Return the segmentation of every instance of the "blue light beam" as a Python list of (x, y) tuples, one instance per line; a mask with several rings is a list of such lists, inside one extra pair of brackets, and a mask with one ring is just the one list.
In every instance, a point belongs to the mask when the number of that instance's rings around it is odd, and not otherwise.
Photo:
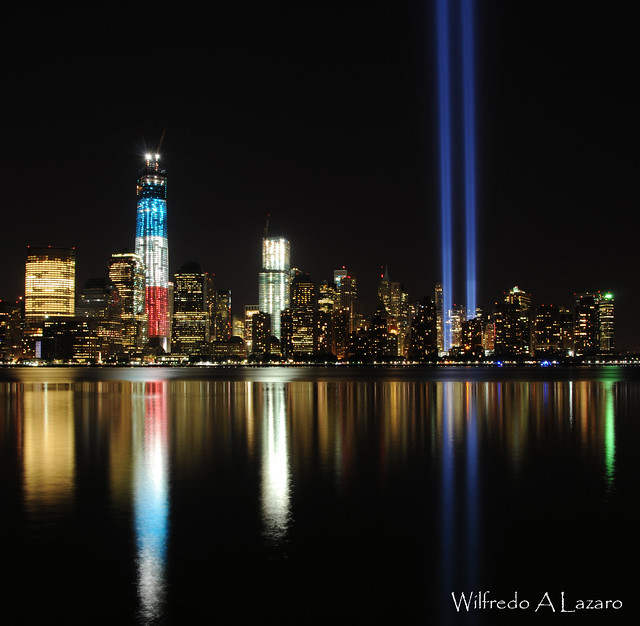
[(449, 16), (447, 0), (438, 0), (436, 7), (437, 39), (439, 129), (440, 159), (440, 200), (441, 222), (442, 285), (443, 327), (444, 351), (448, 352), (451, 346), (451, 325), (449, 317), (452, 306), (452, 189), (451, 168), (451, 127), (450, 108), (451, 104), (450, 81)]
[(470, 319), (476, 316), (476, 201), (475, 158), (475, 109), (473, 49), (473, 0), (461, 0), (462, 52), (462, 64), (463, 100), (465, 197), (466, 277), (466, 294), (467, 318)]

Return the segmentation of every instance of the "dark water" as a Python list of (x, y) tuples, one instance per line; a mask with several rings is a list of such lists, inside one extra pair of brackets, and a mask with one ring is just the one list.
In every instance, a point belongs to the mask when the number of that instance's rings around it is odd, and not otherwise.
[[(0, 370), (0, 522), (2, 531), (0, 624), (45, 624), (54, 620), (69, 624), (524, 624), (638, 624), (636, 581), (638, 564), (640, 433), (640, 370), (610, 367), (598, 369), (349, 369), (345, 368), (129, 369), (7, 368)], [(487, 600), (518, 599), (521, 609), (473, 608), (479, 591)], [(472, 595), (470, 609), (457, 611), (452, 593)], [(575, 609), (580, 600), (593, 600), (591, 609)]]

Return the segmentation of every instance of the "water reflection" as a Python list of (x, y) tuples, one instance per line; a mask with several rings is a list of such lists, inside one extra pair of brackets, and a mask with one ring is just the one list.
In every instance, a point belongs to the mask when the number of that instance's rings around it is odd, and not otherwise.
[[(450, 593), (485, 588), (489, 581), (510, 589), (526, 580), (545, 585), (556, 574), (548, 566), (565, 553), (577, 559), (595, 531), (622, 523), (623, 514), (610, 521), (608, 503), (618, 506), (630, 464), (617, 456), (631, 437), (621, 437), (620, 422), (626, 416), (626, 433), (635, 433), (631, 418), (640, 410), (640, 382), (632, 380), (441, 380), (368, 378), (359, 376), (320, 380), (286, 379), (284, 371), (241, 379), (150, 379), (153, 372), (133, 372), (131, 379), (97, 381), (65, 378), (35, 379), (0, 384), (0, 457), (4, 462), (0, 483), (16, 524), (26, 518), (25, 543), (32, 553), (26, 569), (37, 572), (40, 549), (63, 536), (69, 545), (48, 554), (53, 564), (68, 550), (79, 555), (73, 563), (73, 581), (99, 575), (115, 589), (131, 589), (128, 613), (112, 623), (129, 623), (133, 610), (144, 624), (160, 622), (194, 603), (196, 583), (204, 596), (223, 572), (233, 572), (225, 589), (237, 602), (256, 592), (262, 571), (271, 573), (274, 590), (283, 571), (292, 595), (313, 601), (322, 573), (316, 572), (318, 559), (336, 564), (342, 603), (352, 602), (351, 615), (368, 607), (362, 621), (370, 621), (378, 606), (425, 607), (416, 610), (430, 613), (395, 623), (428, 623), (437, 609), (439, 624), (454, 621)], [(601, 562), (612, 549), (574, 566), (569, 557), (562, 556), (563, 576), (596, 581)], [(101, 559), (83, 553), (89, 539), (103, 543)], [(84, 544), (60, 528), (68, 522), (85, 531)], [(232, 602), (220, 594), (215, 603), (200, 602), (200, 611)], [(256, 607), (254, 622), (274, 617)], [(260, 570), (266, 544), (269, 569)], [(133, 527), (136, 545), (124, 546)], [(199, 616), (186, 615), (184, 623), (196, 623)], [(112, 566), (108, 550), (120, 551)], [(91, 589), (94, 604), (101, 591)]]
[(165, 566), (167, 542), (169, 532), (168, 447), (167, 381), (138, 383), (132, 385), (133, 445), (133, 466), (135, 525), (138, 551), (136, 560), (138, 575), (137, 585), (140, 605), (140, 612), (144, 623), (152, 623), (162, 615), (165, 592)]
[(262, 384), (263, 402), (263, 428), (261, 486), (262, 502), (262, 513), (265, 537), (269, 546), (276, 547), (281, 545), (287, 534), (290, 515), (290, 488), (289, 457), (287, 435), (287, 405), (285, 399), (285, 385), (281, 382), (271, 382)]
[(604, 428), (605, 474), (609, 493), (613, 489), (614, 483), (615, 457), (615, 415), (613, 382), (605, 382), (605, 410), (604, 415), (605, 423)]
[[(441, 518), (440, 535), (441, 557), (441, 595), (445, 595), (449, 589), (455, 589), (454, 580), (455, 545), (454, 530), (455, 511), (454, 456), (454, 434), (455, 404), (453, 383), (444, 383), (441, 392), (441, 462), (440, 466), (441, 482), (440, 504)], [(445, 606), (442, 607), (441, 621), (445, 624), (450, 613)]]
[(59, 385), (48, 383), (32, 384), (23, 395), (23, 461), (24, 495), (27, 514), (36, 522), (45, 514), (51, 519), (64, 517), (72, 507), (75, 487), (75, 444), (73, 390), (69, 385)]

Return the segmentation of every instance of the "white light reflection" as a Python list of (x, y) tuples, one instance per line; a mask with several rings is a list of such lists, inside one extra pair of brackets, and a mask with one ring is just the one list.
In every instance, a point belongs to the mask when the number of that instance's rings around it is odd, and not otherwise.
[(136, 403), (134, 399), (133, 445), (134, 449), (134, 499), (137, 552), (139, 611), (143, 623), (149, 624), (161, 617), (164, 604), (166, 547), (168, 535), (168, 515), (169, 509), (167, 460), (168, 456), (166, 382), (144, 382), (143, 410), (135, 412)]
[(279, 547), (286, 538), (290, 515), (290, 485), (286, 414), (285, 387), (283, 383), (263, 383), (264, 399), (262, 461), (262, 511), (265, 537), (270, 547)]

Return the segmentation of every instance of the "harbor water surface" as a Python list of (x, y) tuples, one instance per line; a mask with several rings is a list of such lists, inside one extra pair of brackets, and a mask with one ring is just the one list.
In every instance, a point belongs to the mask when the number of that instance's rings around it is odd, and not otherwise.
[(640, 369), (607, 366), (599, 368), (295, 367), (176, 368), (0, 368), (0, 519), (2, 539), (0, 624), (44, 624), (54, 620), (69, 624), (413, 624), (637, 623), (638, 510)]

